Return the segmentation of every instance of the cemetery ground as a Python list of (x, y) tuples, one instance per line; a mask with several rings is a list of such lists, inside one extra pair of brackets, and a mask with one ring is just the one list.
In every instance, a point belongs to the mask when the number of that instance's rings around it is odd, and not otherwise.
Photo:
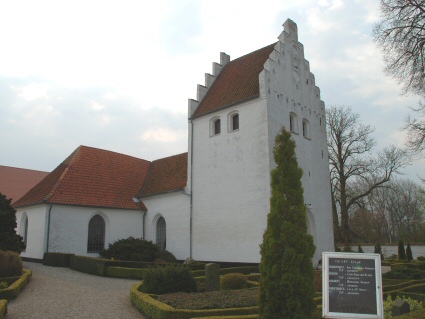
[[(151, 295), (140, 292), (140, 275), (143, 269), (137, 268), (140, 273), (135, 272), (135, 268), (108, 266), (103, 270), (105, 275), (121, 270), (124, 277), (129, 276), (134, 279), (113, 278), (93, 273), (89, 274), (64, 267), (54, 267), (28, 262), (23, 266), (32, 271), (32, 278), (25, 288), (20, 291), (19, 296), (9, 301), (8, 306), (8, 312), (4, 319), (35, 318), (115, 318), (119, 317), (126, 318), (152, 319), (161, 318), (208, 318), (208, 312), (201, 313), (206, 309), (222, 312), (222, 316), (213, 315), (215, 319), (228, 317), (232, 309), (249, 309), (250, 314), (243, 311), (237, 311), (232, 315), (231, 319), (258, 318), (256, 307), (258, 296), (258, 283), (260, 278), (258, 274), (247, 274), (252, 271), (248, 267), (230, 268), (224, 268), (220, 270), (221, 274), (232, 272), (246, 272), (249, 284), (249, 288), (228, 291), (184, 294)], [(395, 259), (383, 261), (384, 267), (391, 267), (391, 271), (383, 275), (384, 299), (390, 296), (393, 301), (398, 297), (410, 298), (421, 302), (425, 301), (425, 260), (421, 259), (409, 263)], [(313, 319), (321, 319), (321, 272), (317, 270), (315, 279), (317, 311)], [(425, 309), (421, 308), (410, 313), (397, 317), (401, 319), (425, 319)], [(203, 270), (193, 270), (201, 289), (206, 285)], [(139, 311), (141, 309), (151, 309), (148, 315)], [(86, 272), (93, 272), (93, 268), (86, 267)], [(89, 258), (84, 257), (83, 261), (92, 262)], [(0, 301), (0, 318), (2, 318), (1, 303)], [(96, 263), (101, 259), (92, 258)], [(130, 302), (129, 294), (131, 290), (132, 297)]]

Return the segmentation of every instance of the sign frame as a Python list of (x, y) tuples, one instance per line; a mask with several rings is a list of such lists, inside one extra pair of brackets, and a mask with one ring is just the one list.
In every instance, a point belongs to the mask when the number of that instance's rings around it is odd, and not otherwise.
[[(383, 302), (382, 273), (381, 264), (381, 258), (380, 254), (358, 253), (328, 252), (322, 252), (322, 312), (323, 318), (339, 318), (343, 319), (347, 318), (366, 319), (384, 319)], [(346, 283), (348, 279), (347, 272), (347, 268), (351, 272), (356, 272), (356, 270), (351, 270), (350, 264), (361, 263), (367, 260), (373, 260), (374, 264), (375, 287), (374, 294), (376, 297), (376, 314), (347, 312), (339, 312), (331, 311), (330, 302), (330, 279), (329, 281), (330, 273), (330, 259), (340, 262), (342, 265), (346, 265), (341, 275), (344, 276), (342, 280)], [(342, 288), (344, 292), (347, 288)]]

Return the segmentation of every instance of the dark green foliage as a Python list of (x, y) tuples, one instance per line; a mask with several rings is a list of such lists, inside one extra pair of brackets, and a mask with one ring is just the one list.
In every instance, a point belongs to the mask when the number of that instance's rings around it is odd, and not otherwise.
[(403, 241), (400, 240), (398, 244), (398, 259), (403, 260), (407, 259), (406, 258), (406, 253)]
[(381, 261), (385, 260), (384, 259), (383, 253), (382, 250), (380, 243), (376, 243), (374, 247), (374, 253), (382, 255), (381, 256)]
[(167, 265), (169, 266), (147, 268), (145, 274), (143, 284), (141, 287), (141, 291), (145, 293), (156, 294), (163, 294), (181, 292), (197, 292), (197, 286), (196, 281), (189, 268), (181, 265)]
[(56, 267), (70, 267), (70, 262), (71, 258), (74, 254), (65, 253), (47, 252), (45, 252), (43, 258), (43, 265), (51, 266)]
[(361, 244), (359, 244), (358, 247), (358, 253), (364, 253), (363, 249), (362, 248)]
[(406, 257), (409, 263), (410, 262), (414, 259), (413, 258), (412, 251), (410, 245), (410, 243), (407, 243), (406, 252)]
[(230, 273), (223, 276), (222, 277), (220, 283), (221, 290), (231, 290), (244, 289), (248, 287), (247, 279), (246, 275), (239, 273)]
[(0, 250), (16, 251), (19, 254), (25, 247), (22, 236), (16, 234), (15, 230), (17, 226), (16, 219), (16, 212), (11, 205), (11, 199), (6, 199), (6, 196), (0, 193)]
[(18, 253), (11, 251), (0, 251), (0, 278), (10, 277), (17, 276), (21, 276), (23, 271), (22, 262), (22, 260)]
[(295, 153), (295, 144), (289, 132), (282, 128), (275, 140), (274, 157), (277, 166), (271, 173), (271, 179), (272, 193), (270, 201), (270, 212), (268, 216), (267, 226), (261, 247), (261, 261), (260, 268), (261, 278), (259, 304), (260, 318), (275, 319), (287, 318), (296, 319), (303, 319), (311, 317), (316, 307), (313, 299), (315, 295), (314, 278), (314, 271), (311, 259), (314, 254), (315, 248), (312, 237), (307, 233), (307, 226), (306, 211), (301, 183), (302, 171), (298, 165)]
[(8, 286), (7, 282), (3, 281), (1, 281), (0, 284), (0, 289), (4, 289), (8, 287)]
[(103, 258), (132, 261), (137, 261), (152, 262), (159, 258), (164, 262), (175, 262), (176, 258), (170, 252), (162, 251), (159, 246), (149, 241), (137, 238), (130, 237), (126, 239), (121, 239), (109, 245), (108, 249), (102, 251), (100, 254)]

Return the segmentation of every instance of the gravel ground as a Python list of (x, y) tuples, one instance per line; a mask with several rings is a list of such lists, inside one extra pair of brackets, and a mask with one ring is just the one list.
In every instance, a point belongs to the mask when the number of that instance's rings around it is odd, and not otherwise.
[(32, 270), (32, 278), (16, 299), (9, 301), (7, 319), (54, 319), (71, 318), (134, 319), (147, 319), (130, 303), (130, 287), (137, 281), (131, 280), (102, 277), (82, 273), (66, 268), (47, 267), (37, 263), (24, 262), (24, 268)]

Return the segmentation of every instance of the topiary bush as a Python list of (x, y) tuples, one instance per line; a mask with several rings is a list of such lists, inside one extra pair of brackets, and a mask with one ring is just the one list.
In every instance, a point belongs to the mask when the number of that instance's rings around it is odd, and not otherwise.
[(0, 251), (0, 278), (10, 277), (17, 276), (21, 276), (23, 272), (22, 260), (18, 253), (10, 251)]
[(410, 245), (410, 243), (407, 243), (406, 252), (406, 257), (409, 263), (410, 262), (413, 260), (413, 256), (412, 251)]
[(246, 275), (239, 273), (230, 273), (223, 276), (222, 277), (220, 281), (220, 286), (221, 290), (231, 290), (244, 289), (248, 287), (247, 279)]
[(154, 294), (164, 294), (182, 292), (197, 292), (197, 286), (196, 281), (189, 268), (183, 265), (168, 265), (161, 267), (153, 267), (146, 270), (144, 277), (143, 285), (140, 286), (140, 291), (145, 293)]
[(403, 260), (407, 259), (406, 258), (406, 253), (403, 241), (401, 239), (398, 244), (398, 259)]
[(175, 262), (176, 258), (170, 252), (166, 251), (162, 251), (160, 247), (152, 242), (145, 240), (137, 238), (130, 237), (126, 239), (121, 239), (109, 245), (108, 249), (102, 251), (100, 254), (103, 258), (131, 261), (136, 261), (153, 262), (157, 259), (160, 259), (164, 262)]

